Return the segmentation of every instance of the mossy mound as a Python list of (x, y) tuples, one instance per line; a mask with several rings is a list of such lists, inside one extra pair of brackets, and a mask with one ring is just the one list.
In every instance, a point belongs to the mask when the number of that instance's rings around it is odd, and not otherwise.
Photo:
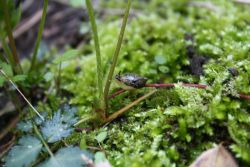
[[(111, 163), (116, 166), (187, 166), (203, 151), (210, 148), (215, 144), (223, 143), (237, 159), (239, 163), (246, 166), (250, 164), (250, 105), (249, 101), (238, 98), (238, 92), (250, 94), (250, 6), (242, 5), (224, 0), (207, 2), (201, 1), (174, 1), (156, 0), (148, 3), (134, 4), (134, 15), (127, 26), (125, 36), (116, 71), (135, 73), (149, 78), (149, 83), (163, 82), (168, 83), (172, 82), (176, 83), (181, 82), (197, 83), (209, 85), (208, 89), (204, 90), (193, 88), (186, 88), (179, 86), (169, 89), (159, 89), (158, 93), (128, 111), (121, 117), (102, 128), (84, 134), (80, 137), (86, 141), (87, 145), (98, 146), (95, 138), (100, 132), (107, 131), (108, 135), (101, 145)], [(79, 113), (83, 118), (92, 113), (92, 106), (95, 102), (96, 96), (96, 79), (95, 56), (92, 49), (89, 54), (89, 49), (84, 49), (82, 58), (65, 63), (62, 70), (63, 88), (73, 94), (70, 102), (81, 108)], [(104, 67), (103, 71), (107, 71), (116, 42), (119, 30), (120, 20), (100, 23), (99, 28), (99, 34)], [(147, 92), (149, 88), (144, 88), (133, 93), (126, 93), (115, 98), (110, 101), (110, 113), (115, 111)], [(202, 70), (193, 76), (192, 57), (204, 57), (207, 61), (196, 67)], [(124, 5), (111, 0), (107, 6), (118, 5)], [(81, 66), (81, 71), (76, 74), (75, 67)], [(231, 69), (237, 70), (237, 74), (232, 73)]]

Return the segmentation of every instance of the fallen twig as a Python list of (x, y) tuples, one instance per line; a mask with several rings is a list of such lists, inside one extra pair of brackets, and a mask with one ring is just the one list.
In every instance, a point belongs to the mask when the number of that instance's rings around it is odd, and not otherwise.
[(42, 115), (40, 115), (40, 114), (33, 106), (25, 96), (20, 90), (17, 86), (10, 78), (2, 69), (0, 69), (0, 73), (4, 76), (6, 80), (8, 80), (11, 84), (17, 91), (22, 97), (31, 108), (43, 121), (44, 119)]
[(112, 114), (107, 118), (105, 122), (110, 122), (112, 121), (122, 114), (129, 109), (136, 105), (143, 100), (147, 98), (156, 92), (157, 92), (156, 88), (155, 90), (153, 90), (149, 92), (143, 96), (137, 99), (131, 103), (119, 110)]
[[(145, 84), (144, 88), (145, 87), (149, 87), (160, 88), (169, 87), (173, 87), (179, 84), (171, 83), (163, 83), (161, 84)], [(182, 83), (184, 84), (181, 84), (181, 86), (188, 87), (190, 87), (202, 89), (205, 89), (209, 86), (200, 84)], [(115, 97), (120, 94), (124, 93), (127, 90), (121, 89), (117, 91), (108, 97), (110, 98), (110, 99)], [(250, 95), (246, 95), (246, 94), (239, 93), (239, 98), (247, 100), (250, 100)]]

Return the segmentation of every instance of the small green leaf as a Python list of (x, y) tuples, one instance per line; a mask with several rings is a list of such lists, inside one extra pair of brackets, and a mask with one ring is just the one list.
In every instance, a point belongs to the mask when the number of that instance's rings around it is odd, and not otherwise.
[(65, 61), (72, 59), (76, 57), (80, 54), (79, 51), (80, 50), (72, 49), (65, 52), (65, 53), (57, 57), (54, 61), (55, 64), (58, 64)]
[(22, 81), (24, 81), (27, 77), (27, 75), (15, 75), (12, 80), (15, 82)]
[(12, 68), (11, 67), (9, 64), (2, 62), (0, 62), (0, 69), (2, 69), (9, 77), (13, 76)]
[(87, 148), (87, 144), (86, 143), (85, 137), (82, 137), (81, 141), (80, 142), (80, 148), (82, 149), (86, 149)]
[(163, 73), (168, 73), (170, 71), (168, 67), (164, 66), (159, 66), (158, 70), (159, 68), (159, 72), (160, 71)]
[(70, 4), (74, 7), (85, 7), (85, 5), (84, 1), (80, 0), (72, 0), (74, 1), (69, 1)]
[(107, 135), (107, 131), (105, 131), (100, 133), (94, 138), (100, 143), (102, 142), (106, 139)]
[(54, 76), (55, 75), (51, 72), (47, 72), (44, 76), (44, 78), (47, 82), (52, 80)]
[(161, 55), (156, 55), (158, 56), (154, 56), (156, 57), (154, 58), (156, 63), (159, 64), (165, 64), (167, 60), (166, 59), (165, 57)]

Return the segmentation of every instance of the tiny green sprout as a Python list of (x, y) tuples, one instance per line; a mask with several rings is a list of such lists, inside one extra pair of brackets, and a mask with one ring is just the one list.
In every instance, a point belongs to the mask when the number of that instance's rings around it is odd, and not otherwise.
[(121, 75), (119, 72), (115, 77), (116, 81), (123, 89), (127, 90), (131, 90), (144, 87), (148, 79), (146, 77), (142, 77), (135, 74), (127, 74)]

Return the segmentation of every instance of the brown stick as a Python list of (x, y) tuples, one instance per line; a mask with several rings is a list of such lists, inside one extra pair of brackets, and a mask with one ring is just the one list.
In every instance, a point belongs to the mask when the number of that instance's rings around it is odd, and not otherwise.
[(136, 105), (143, 100), (147, 98), (156, 92), (158, 90), (153, 90), (149, 92), (143, 96), (137, 99), (131, 103), (119, 110), (112, 114), (107, 118), (105, 122), (110, 122), (117, 118), (118, 117), (126, 111)]
[(21, 35), (26, 32), (30, 29), (36, 24), (38, 23), (42, 16), (42, 14), (43, 10), (41, 9), (39, 10), (33, 15), (29, 18), (25, 19), (24, 21), (20, 23), (16, 29), (13, 34), (14, 38), (18, 38)]
[(108, 99), (114, 98), (116, 96), (120, 94), (121, 94), (127, 90), (121, 89), (117, 91), (108, 97)]
[[(144, 88), (145, 87), (151, 87), (158, 88), (169, 87), (173, 87), (177, 85), (178, 84), (172, 83), (163, 83), (161, 84), (145, 84)], [(180, 86), (188, 87), (192, 87), (201, 89), (205, 89), (209, 86), (206, 85), (196, 84), (187, 83), (184, 83)], [(125, 92), (125, 90), (121, 89), (109, 96), (110, 99), (115, 97), (120, 94)], [(241, 99), (250, 100), (250, 95), (242, 94), (240, 92), (239, 96)]]
[[(162, 84), (145, 84), (144, 88), (145, 87), (156, 87), (154, 88), (161, 87), (173, 87), (179, 84), (171, 83), (165, 83), (167, 84), (164, 83)], [(197, 84), (185, 83), (181, 85), (187, 87), (192, 87), (204, 89), (208, 87), (205, 85)]]
[(250, 100), (250, 95), (240, 94), (239, 93), (240, 98), (248, 100)]

